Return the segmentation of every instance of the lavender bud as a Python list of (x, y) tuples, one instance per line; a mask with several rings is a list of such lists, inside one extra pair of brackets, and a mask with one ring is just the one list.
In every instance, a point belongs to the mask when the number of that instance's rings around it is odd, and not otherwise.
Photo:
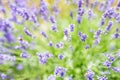
[(55, 21), (53, 17), (54, 16), (50, 16), (50, 19), (51, 23), (55, 23)]
[(112, 62), (106, 61), (102, 64), (105, 66), (109, 68), (111, 67)]
[(67, 38), (69, 34), (68, 32), (68, 29), (64, 29), (64, 34)]
[(22, 52), (20, 55), (20, 57), (25, 58), (29, 58), (31, 56), (25, 52)]
[(85, 49), (89, 49), (90, 47), (90, 45), (86, 45), (85, 48)]
[(91, 10), (89, 10), (88, 13), (88, 18), (89, 20), (92, 16), (93, 15)]
[(54, 25), (52, 27), (51, 25), (51, 29), (55, 32), (58, 32), (57, 28), (58, 27)]
[(62, 67), (56, 67), (54, 73), (56, 75), (61, 76), (59, 77), (64, 77), (66, 73), (66, 69)]
[(73, 13), (74, 12), (70, 11), (70, 16), (73, 20)]
[(84, 43), (86, 40), (87, 36), (88, 35), (84, 34), (81, 36), (81, 39)]
[(51, 40), (48, 44), (48, 46), (53, 46), (53, 44)]
[(25, 28), (24, 27), (24, 31), (28, 36), (32, 36), (32, 34), (28, 31), (30, 30), (28, 30)]
[(113, 23), (110, 21), (108, 24), (107, 28), (106, 26), (106, 31), (110, 31), (111, 28)]
[(45, 32), (43, 31), (39, 32), (46, 38), (48, 38)]
[(69, 27), (70, 27), (70, 31), (73, 32), (74, 30), (74, 24), (70, 24)]
[(61, 54), (59, 54), (58, 57), (61, 61), (62, 60), (64, 59), (64, 56)]
[(120, 73), (120, 67), (115, 67), (111, 69), (114, 71)]
[(93, 80), (94, 74), (94, 72), (90, 70), (89, 70), (85, 73), (85, 77), (88, 79), (86, 80)]
[(63, 48), (64, 45), (63, 42), (58, 42), (57, 44), (56, 42), (56, 47), (59, 48)]

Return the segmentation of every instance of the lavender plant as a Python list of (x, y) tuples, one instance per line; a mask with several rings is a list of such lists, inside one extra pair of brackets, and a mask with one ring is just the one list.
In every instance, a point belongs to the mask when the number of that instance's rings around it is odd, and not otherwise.
[(120, 41), (119, 43), (120, 37), (120, 0), (63, 0), (0, 0), (0, 80), (120, 80), (120, 66), (119, 62), (120, 56)]

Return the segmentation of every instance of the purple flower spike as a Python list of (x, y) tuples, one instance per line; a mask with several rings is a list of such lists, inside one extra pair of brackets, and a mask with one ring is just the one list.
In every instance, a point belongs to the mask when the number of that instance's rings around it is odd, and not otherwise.
[(81, 39), (84, 43), (86, 41), (87, 35), (84, 34), (81, 36)]
[(101, 34), (101, 30), (99, 30), (101, 29), (97, 30), (97, 33), (96, 31), (94, 36), (96, 39), (99, 38), (100, 34)]
[(50, 16), (50, 19), (51, 23), (55, 23), (55, 18), (54, 20), (53, 16)]
[(81, 0), (79, 0), (78, 3), (78, 8), (81, 8), (82, 6), (83, 1)]
[(74, 30), (74, 24), (70, 24), (69, 27), (70, 27), (70, 31), (73, 32)]
[(20, 55), (20, 57), (25, 58), (29, 58), (31, 56), (25, 52), (22, 52)]
[(54, 25), (52, 27), (51, 25), (51, 29), (55, 32), (58, 32), (57, 28), (58, 27)]
[(114, 71), (120, 73), (120, 67), (115, 67), (111, 69)]
[(68, 29), (64, 29), (64, 34), (67, 38), (69, 34), (68, 32)]
[(94, 74), (94, 72), (90, 70), (89, 70), (85, 73), (85, 77), (88, 79), (86, 80), (93, 80)]
[(63, 48), (64, 45), (63, 42), (58, 42), (56, 45), (57, 48)]
[(56, 67), (54, 73), (56, 75), (62, 77), (64, 77), (66, 73), (66, 69), (62, 67)]
[(43, 64), (47, 63), (47, 61), (48, 59), (53, 57), (53, 55), (48, 52), (44, 52), (46, 53), (37, 53), (39, 60), (40, 63)]
[(28, 36), (32, 36), (32, 34), (28, 31), (30, 30), (28, 30), (25, 28), (24, 27), (24, 31)]
[(113, 24), (111, 21), (108, 23), (107, 29), (106, 27), (106, 31), (110, 31), (111, 28)]
[(105, 23), (105, 19), (103, 17), (101, 20), (100, 26), (103, 26)]
[(70, 11), (70, 16), (73, 20), (73, 13), (74, 12)]
[(45, 32), (43, 31), (39, 32), (46, 38), (48, 38)]

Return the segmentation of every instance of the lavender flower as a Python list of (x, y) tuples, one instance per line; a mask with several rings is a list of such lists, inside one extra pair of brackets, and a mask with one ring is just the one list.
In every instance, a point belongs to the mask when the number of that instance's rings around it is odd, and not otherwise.
[(37, 53), (39, 60), (39, 61), (41, 64), (45, 64), (46, 63), (48, 59), (53, 57), (53, 55), (48, 52), (44, 52), (46, 53)]
[(51, 40), (48, 44), (48, 46), (53, 46), (53, 42)]
[(70, 31), (73, 32), (74, 30), (74, 24), (70, 24), (69, 27), (70, 27)]
[(81, 36), (81, 39), (84, 43), (86, 40), (87, 36), (88, 35), (84, 34)]
[(50, 19), (51, 23), (55, 23), (55, 21), (53, 17), (54, 16), (50, 16)]
[(103, 26), (105, 23), (105, 19), (103, 17), (101, 20), (100, 26)]
[(109, 25), (106, 27), (106, 31), (110, 31), (111, 28), (113, 24), (111, 21), (107, 24)]
[(120, 67), (113, 67), (112, 70), (116, 72), (120, 73)]
[(96, 39), (99, 38), (100, 34), (101, 34), (101, 30), (100, 29), (96, 31), (94, 36)]
[(45, 32), (43, 31), (39, 32), (46, 38), (48, 38)]
[(70, 11), (70, 16), (73, 20), (73, 13), (74, 12)]
[(90, 47), (90, 45), (86, 45), (85, 48), (85, 49), (89, 49)]
[(59, 54), (58, 57), (61, 61), (62, 60), (64, 59), (64, 56), (61, 54)]
[(57, 28), (58, 27), (54, 25), (52, 27), (51, 25), (51, 29), (55, 32), (58, 32)]
[(56, 75), (61, 76), (59, 77), (64, 77), (66, 73), (66, 69), (62, 67), (56, 67), (54, 73)]
[(68, 32), (68, 29), (64, 29), (64, 34), (67, 38), (69, 34)]
[(23, 51), (20, 55), (20, 57), (25, 58), (29, 58), (30, 56), (28, 53), (24, 52)]
[(89, 10), (88, 13), (88, 19), (92, 19), (91, 18), (93, 14), (91, 10)]
[(106, 61), (102, 64), (108, 68), (112, 68), (111, 67), (112, 62), (108, 61)]
[(25, 28), (24, 27), (24, 31), (28, 36), (32, 36), (32, 34), (28, 31), (30, 30), (28, 30)]
[(86, 80), (93, 80), (94, 74), (94, 72), (90, 70), (89, 70), (85, 73), (85, 77), (88, 79)]
[(56, 47), (59, 48), (63, 48), (64, 45), (63, 42), (58, 42), (57, 44), (56, 42)]

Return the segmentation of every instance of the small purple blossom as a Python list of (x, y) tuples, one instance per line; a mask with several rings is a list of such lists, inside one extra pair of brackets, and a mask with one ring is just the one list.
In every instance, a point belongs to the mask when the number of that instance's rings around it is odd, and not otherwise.
[(45, 32), (44, 31), (40, 31), (41, 35), (42, 35), (46, 38), (48, 38)]
[(55, 23), (56, 22), (53, 16), (50, 16), (50, 19), (51, 23)]
[(62, 67), (56, 67), (54, 73), (56, 75), (62, 77), (64, 77), (66, 73), (66, 69)]
[(111, 68), (111, 66), (112, 62), (108, 61), (106, 61), (102, 64), (105, 66), (109, 68)]
[(53, 32), (58, 32), (57, 27), (58, 26), (53, 25), (52, 27), (51, 25), (51, 30), (55, 31)]
[(59, 54), (58, 57), (61, 61), (62, 60), (64, 59), (64, 56), (61, 54)]
[(30, 31), (28, 29), (24, 28), (25, 35), (26, 33), (28, 36), (32, 36), (32, 32), (31, 34)]
[(51, 53), (47, 52), (43, 53), (37, 53), (39, 60), (40, 63), (43, 64), (47, 63), (47, 61), (48, 59), (53, 57), (53, 55)]
[(74, 24), (70, 24), (69, 27), (71, 32), (75, 31), (74, 30)]
[(64, 29), (64, 34), (67, 38), (69, 34), (68, 32), (68, 29)]
[(113, 24), (114, 23), (110, 21), (108, 24), (107, 28), (106, 26), (106, 31), (110, 31), (111, 28)]
[(58, 42), (57, 44), (56, 42), (56, 47), (59, 48), (63, 48), (64, 45), (63, 42)]
[(20, 55), (21, 58), (29, 58), (30, 56), (28, 53), (24, 52), (23, 51)]
[(88, 79), (86, 80), (93, 80), (94, 74), (94, 72), (90, 70), (89, 70), (85, 73), (85, 77)]

